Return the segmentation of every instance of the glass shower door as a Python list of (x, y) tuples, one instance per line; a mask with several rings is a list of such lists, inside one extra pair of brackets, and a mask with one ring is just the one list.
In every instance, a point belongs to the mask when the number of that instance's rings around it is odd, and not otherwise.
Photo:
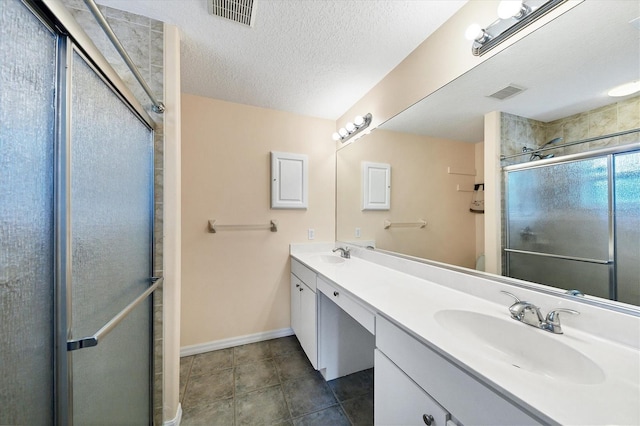
[(640, 305), (640, 152), (636, 151), (628, 154), (619, 154), (614, 157), (615, 165), (614, 185), (615, 189), (616, 235), (616, 267), (617, 295), (619, 301), (636, 305)]
[(609, 169), (607, 157), (601, 157), (507, 172), (507, 236), (508, 276), (562, 288), (575, 288), (587, 294), (608, 298), (610, 294), (611, 271), (609, 203), (608, 175)]
[[(71, 159), (70, 196), (71, 240), (70, 329), (73, 340), (92, 335), (149, 287), (152, 268), (151, 260), (153, 199), (153, 133), (101, 78), (79, 53), (74, 50), (71, 69)], [(151, 330), (151, 298), (147, 297), (98, 345), (70, 352), (72, 375), (71, 389), (73, 422), (78, 425), (101, 424), (150, 424)]]
[(0, 0), (0, 7), (0, 112), (0, 424), (47, 425), (52, 423), (54, 415), (52, 391), (54, 386), (53, 361), (54, 311), (54, 143), (56, 63), (57, 37), (18, 0)]

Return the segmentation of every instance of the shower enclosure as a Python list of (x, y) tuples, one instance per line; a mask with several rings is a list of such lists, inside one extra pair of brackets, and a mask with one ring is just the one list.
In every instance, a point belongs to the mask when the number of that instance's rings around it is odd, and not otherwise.
[(505, 254), (506, 275), (525, 280), (567, 289), (576, 289), (584, 293), (640, 306), (640, 147), (638, 143), (625, 147), (611, 148), (539, 162), (532, 162), (505, 167), (505, 225), (506, 229)]
[(41, 9), (41, 2), (2, 0), (0, 4), (0, 82), (0, 403), (0, 425), (95, 424), (151, 424), (152, 326), (150, 294), (157, 285), (152, 283), (153, 176), (153, 122), (120, 82), (112, 79), (92, 46), (78, 44), (73, 34), (49, 7)]

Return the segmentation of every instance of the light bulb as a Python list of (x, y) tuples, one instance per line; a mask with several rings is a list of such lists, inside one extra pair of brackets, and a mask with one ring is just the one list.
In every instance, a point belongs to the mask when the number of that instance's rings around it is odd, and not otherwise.
[(349, 134), (347, 130), (344, 128), (340, 128), (338, 131), (339, 135), (344, 138), (345, 137)]
[(518, 15), (520, 15), (523, 7), (523, 0), (502, 0), (498, 6), (497, 13), (499, 18), (504, 19), (509, 19), (513, 17), (518, 18)]
[(640, 80), (638, 80), (618, 86), (612, 89), (607, 94), (612, 97), (620, 97), (629, 95), (640, 91)]
[(356, 126), (353, 123), (349, 122), (348, 122), (345, 127), (348, 132), (351, 133), (355, 131), (356, 130)]
[(363, 117), (358, 115), (354, 118), (354, 122), (355, 126), (359, 128), (360, 127), (364, 124), (364, 119)]
[(484, 31), (480, 26), (479, 24), (474, 23), (469, 26), (465, 32), (465, 38), (468, 40), (472, 41), (476, 41), (482, 38), (484, 33)]
[(337, 141), (341, 139), (340, 135), (338, 134), (340, 133), (334, 132), (332, 135), (332, 139), (335, 141)]

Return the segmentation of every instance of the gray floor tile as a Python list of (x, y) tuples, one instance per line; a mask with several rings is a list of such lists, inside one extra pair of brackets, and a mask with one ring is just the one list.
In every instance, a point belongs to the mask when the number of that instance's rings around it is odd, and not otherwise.
[(373, 379), (374, 381), (373, 368), (361, 371), (327, 382), (339, 401), (344, 401), (368, 394), (373, 391)]
[(179, 396), (179, 401), (182, 402), (186, 386), (193, 362), (194, 356), (190, 356), (188, 357), (182, 357), (180, 360)]
[(195, 357), (193, 356), (188, 356), (186, 357), (181, 357), (180, 360), (180, 376), (181, 382), (184, 377), (185, 382), (188, 377), (189, 374)]
[(279, 356), (287, 354), (293, 352), (299, 352), (303, 351), (303, 350), (296, 336), (281, 337), (283, 338), (274, 339), (269, 341), (269, 345), (273, 356)]
[(235, 367), (235, 389), (236, 395), (279, 384), (280, 382), (274, 361), (270, 359), (254, 361), (252, 364), (245, 364)]
[(224, 400), (214, 401), (209, 403), (184, 410), (181, 425), (189, 426), (194, 425), (199, 425), (234, 426), (234, 399), (226, 399)]
[(183, 410), (182, 425), (240, 425), (257, 424), (280, 425), (349, 425), (373, 424), (373, 369), (366, 370), (326, 383), (319, 372), (314, 370), (295, 336), (287, 337), (181, 358), (180, 379), (180, 398)]
[(190, 377), (211, 374), (219, 370), (231, 368), (233, 365), (233, 348), (228, 348), (209, 352), (196, 355), (193, 362)]
[(350, 426), (350, 423), (347, 417), (339, 405), (335, 405), (326, 409), (301, 417), (294, 419), (293, 422), (294, 426)]
[(259, 360), (272, 358), (273, 357), (268, 340), (260, 342), (245, 345), (234, 347), (234, 365), (238, 365), (250, 363)]
[(234, 376), (233, 369), (221, 370), (209, 375), (190, 377), (188, 382), (183, 400), (183, 407), (187, 409), (201, 405), (204, 405), (217, 400), (232, 398), (234, 394)]
[(271, 387), (240, 395), (235, 398), (236, 402), (235, 412), (236, 418), (236, 425), (271, 424), (277, 424), (283, 421), (289, 420), (289, 412), (280, 385), (276, 385)]
[(341, 403), (345, 412), (354, 426), (367, 425), (374, 425), (374, 410), (373, 393), (347, 401)]
[(304, 352), (293, 352), (274, 358), (276, 366), (281, 382), (283, 382), (294, 379), (314, 373), (315, 371)]
[(297, 417), (327, 408), (338, 403), (325, 381), (317, 371), (314, 375), (284, 382), (282, 385), (283, 392), (291, 413), (292, 417)]

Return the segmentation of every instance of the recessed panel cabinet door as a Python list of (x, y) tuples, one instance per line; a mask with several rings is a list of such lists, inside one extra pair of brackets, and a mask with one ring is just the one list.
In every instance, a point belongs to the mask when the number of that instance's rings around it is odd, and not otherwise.
[(302, 283), (302, 290), (300, 293), (300, 313), (301, 331), (300, 336), (302, 339), (302, 346), (310, 361), (314, 368), (317, 368), (317, 316), (316, 293)]
[(391, 165), (384, 163), (362, 162), (362, 210), (390, 210), (391, 171)]
[(271, 209), (306, 209), (308, 205), (308, 156), (301, 154), (297, 154), (278, 152), (271, 152)]
[(433, 426), (445, 425), (449, 415), (443, 408), (380, 351), (375, 349), (375, 367), (374, 371), (375, 377), (375, 407), (374, 417), (376, 425), (422, 425), (429, 424)]

